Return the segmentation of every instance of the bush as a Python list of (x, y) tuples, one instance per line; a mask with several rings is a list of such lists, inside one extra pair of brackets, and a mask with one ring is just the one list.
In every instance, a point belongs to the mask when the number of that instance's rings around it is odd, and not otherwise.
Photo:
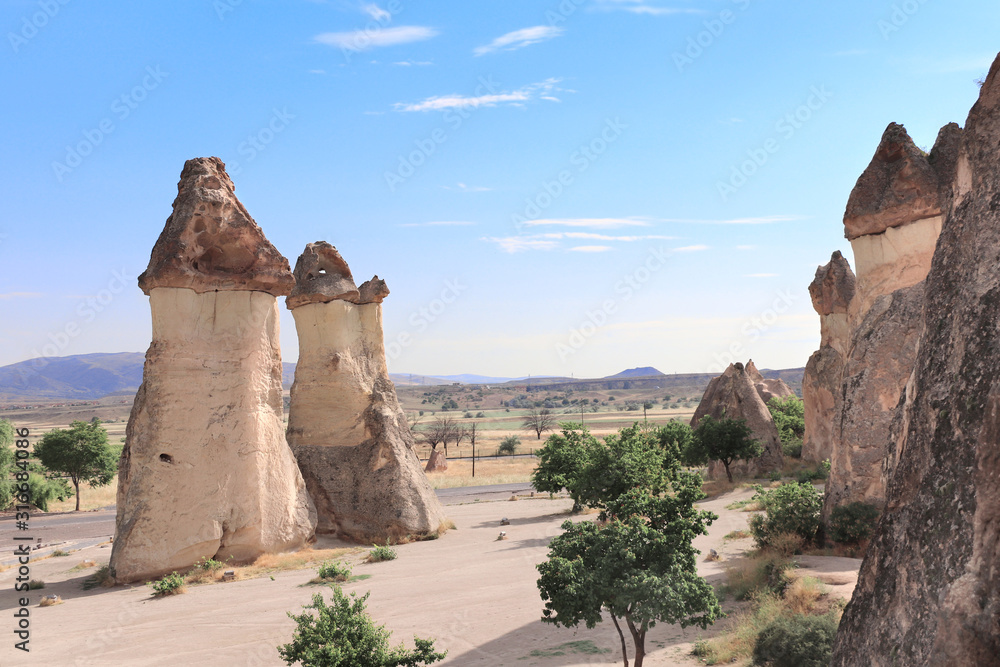
[(815, 488), (810, 483), (789, 483), (769, 491), (759, 490), (754, 499), (762, 506), (764, 513), (752, 516), (749, 523), (751, 532), (760, 548), (772, 546), (780, 534), (787, 533), (796, 533), (807, 543), (813, 541), (820, 527), (821, 498)]
[(801, 457), (803, 443), (801, 438), (792, 436), (786, 441), (782, 441), (782, 450), (784, 455), (793, 458), (800, 459)]
[[(195, 563), (195, 568), (207, 571), (215, 571), (223, 568), (227, 563), (203, 556), (200, 560)], [(227, 562), (233, 557), (231, 557), (225, 562)]]
[(501, 442), (498, 449), (499, 454), (511, 455), (515, 454), (521, 443), (518, 437), (512, 435), (504, 438)]
[(319, 578), (327, 581), (344, 582), (351, 578), (352, 568), (348, 564), (338, 561), (325, 561), (318, 567), (318, 574)]
[(445, 658), (446, 654), (434, 652), (433, 641), (414, 637), (416, 649), (411, 652), (401, 645), (390, 649), (389, 642), (390, 633), (382, 626), (377, 626), (365, 610), (365, 603), (370, 593), (358, 598), (352, 593), (349, 597), (335, 586), (331, 603), (328, 607), (320, 594), (314, 594), (312, 604), (305, 606), (305, 613), (298, 615), (288, 614), (297, 624), (291, 643), (277, 647), (281, 659), (289, 665), (298, 663), (305, 667), (417, 667), (437, 662)]
[(382, 562), (396, 559), (398, 555), (395, 549), (390, 546), (375, 546), (369, 553), (367, 557), (367, 562)]
[(46, 585), (44, 581), (31, 579), (28, 584), (28, 589), (31, 590), (44, 589)]
[(485, 416), (484, 412), (480, 411), (476, 413), (476, 418), (484, 418)]
[(755, 665), (775, 667), (825, 667), (830, 664), (834, 637), (839, 626), (835, 611), (821, 616), (803, 616), (779, 617), (766, 626), (761, 632), (755, 645), (753, 655)]
[(764, 594), (782, 594), (790, 582), (787, 572), (792, 568), (792, 563), (784, 556), (775, 552), (764, 552), (756, 558), (738, 561), (733, 566), (726, 569), (727, 582), (723, 590), (738, 600), (749, 600)]
[(871, 504), (857, 501), (846, 505), (835, 507), (831, 513), (829, 535), (835, 542), (847, 544), (856, 544), (870, 537), (880, 515), (879, 509)]
[(106, 565), (100, 568), (91, 576), (84, 580), (82, 586), (84, 590), (90, 590), (94, 588), (102, 587), (109, 588), (115, 585), (114, 577), (111, 575), (109, 567)]
[(805, 469), (801, 470), (797, 473), (796, 478), (799, 483), (806, 483), (814, 481), (819, 481), (826, 480), (829, 475), (829, 461), (823, 461), (814, 469)]
[(163, 577), (159, 580), (151, 583), (152, 588), (154, 589), (153, 597), (161, 597), (179, 594), (186, 592), (183, 577), (175, 571), (170, 574)]

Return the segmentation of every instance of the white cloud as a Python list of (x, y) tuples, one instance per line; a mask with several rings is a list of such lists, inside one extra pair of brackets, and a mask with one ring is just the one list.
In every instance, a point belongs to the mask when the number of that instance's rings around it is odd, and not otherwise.
[(403, 44), (430, 39), (438, 35), (438, 31), (432, 28), (420, 26), (399, 26), (388, 28), (381, 28), (373, 30), (358, 30), (347, 32), (339, 32), (323, 33), (314, 37), (314, 41), (334, 47), (355, 51), (366, 51), (373, 48)]
[(327, 71), (320, 69), (312, 69), (308, 71), (310, 72), (308, 73), (319, 75), (325, 75)]
[(526, 226), (558, 226), (579, 227), (601, 229), (612, 229), (629, 226), (650, 226), (650, 222), (644, 219), (638, 218), (578, 218), (574, 219), (542, 219), (526, 221), (522, 223)]
[(688, 8), (665, 7), (654, 3), (650, 3), (645, 0), (596, 0), (595, 7), (600, 10), (609, 11), (622, 11), (642, 15), (665, 15), (688, 14), (700, 14), (705, 13), (704, 10)]
[(512, 253), (529, 250), (551, 250), (558, 247), (558, 242), (554, 240), (550, 240), (534, 237), (515, 236), (503, 238), (485, 237), (482, 240), (495, 243), (505, 252)]
[(568, 249), (572, 252), (597, 253), (610, 251), (613, 249), (611, 246), (593, 245), (586, 246), (578, 246)]
[(492, 191), (493, 188), (478, 186), (468, 186), (467, 184), (459, 182), (454, 187), (450, 186), (442, 186), (443, 189), (460, 191), (465, 192), (485, 192)]
[(400, 61), (392, 63), (393, 65), (398, 66), (429, 66), (433, 64), (432, 62), (428, 61)]
[(751, 225), (770, 224), (786, 222), (800, 221), (806, 219), (801, 216), (787, 215), (775, 215), (773, 216), (768, 216), (741, 218), (715, 220), (701, 219), (663, 219), (660, 221), (671, 223), (694, 224), (731, 225)]
[(395, 103), (394, 108), (401, 112), (411, 112), (466, 108), (492, 107), (502, 104), (516, 105), (521, 106), (538, 96), (545, 96), (549, 99), (553, 90), (558, 90), (556, 85), (561, 79), (551, 78), (541, 82), (530, 84), (514, 91), (487, 94), (471, 97), (457, 94), (431, 97), (416, 103)]
[(399, 226), (406, 227), (420, 227), (443, 226), (471, 226), (476, 224), (475, 222), (467, 221), (429, 221), (431, 222), (415, 223), (404, 223)]
[(381, 8), (377, 5), (373, 3), (366, 4), (361, 4), (361, 10), (377, 21), (386, 21), (391, 20), (392, 16), (391, 13)]
[[(657, 240), (675, 240), (676, 237), (657, 235), (625, 236), (616, 236), (584, 232), (549, 232), (534, 234), (525, 234), (509, 237), (488, 237), (480, 240), (496, 243), (505, 252), (514, 252), (537, 249), (548, 250), (558, 247), (563, 240), (582, 240), (629, 243), (633, 242)], [(585, 252), (600, 252), (614, 249), (610, 245), (584, 245), (569, 248), (570, 251)]]
[(693, 245), (689, 246), (680, 247), (672, 249), (675, 252), (696, 252), (708, 250), (710, 246), (704, 245)]
[(583, 232), (567, 232), (559, 235), (566, 238), (575, 239), (583, 239), (608, 241), (631, 242), (649, 240), (676, 240), (677, 237), (670, 236), (656, 235), (626, 236), (611, 236), (607, 235)]
[(480, 56), (502, 50), (515, 50), (559, 36), (565, 32), (563, 28), (551, 26), (535, 26), (507, 33), (495, 39), (488, 45), (478, 47), (474, 49), (474, 55)]

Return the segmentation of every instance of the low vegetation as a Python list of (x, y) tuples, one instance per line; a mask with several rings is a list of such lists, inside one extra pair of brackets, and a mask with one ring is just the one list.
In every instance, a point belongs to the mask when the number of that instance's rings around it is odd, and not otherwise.
[(331, 582), (347, 582), (351, 577), (352, 573), (352, 569), (350, 565), (341, 561), (325, 561), (319, 565), (317, 573), (320, 580)]
[(374, 563), (393, 560), (397, 558), (398, 554), (396, 550), (390, 546), (376, 546), (370, 550), (366, 559), (369, 562)]
[(687, 447), (681, 453), (684, 463), (690, 466), (703, 466), (714, 460), (722, 462), (729, 482), (734, 482), (730, 466), (735, 462), (741, 460), (749, 461), (760, 456), (764, 450), (762, 444), (753, 438), (753, 432), (743, 419), (724, 419), (716, 420), (708, 415), (700, 420)]
[(750, 531), (760, 548), (772, 547), (784, 551), (788, 550), (789, 533), (801, 538), (801, 543), (797, 545), (797, 549), (814, 541), (821, 525), (820, 512), (822, 503), (820, 495), (811, 483), (789, 483), (770, 490), (765, 490), (759, 487), (754, 499), (760, 503), (764, 513), (752, 516), (749, 523)]
[(851, 545), (856, 545), (869, 539), (874, 529), (880, 515), (879, 509), (871, 504), (858, 501), (836, 507), (831, 514), (828, 536), (836, 542)]
[(153, 597), (162, 597), (186, 593), (185, 581), (183, 577), (175, 571), (150, 584), (154, 591)]

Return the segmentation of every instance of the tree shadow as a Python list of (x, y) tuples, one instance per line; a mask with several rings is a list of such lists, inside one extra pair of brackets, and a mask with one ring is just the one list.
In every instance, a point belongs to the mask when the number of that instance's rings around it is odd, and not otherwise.
[(500, 520), (505, 516), (502, 510), (497, 512), (499, 518), (488, 521), (484, 521), (469, 527), (473, 529), (490, 528), (495, 528), (498, 530), (506, 530), (513, 527), (520, 526), (524, 526), (541, 523), (547, 523), (555, 519), (563, 518), (568, 520), (575, 517), (586, 516), (581, 514), (571, 514), (563, 512), (558, 512), (522, 518), (509, 518), (509, 525), (502, 526)]

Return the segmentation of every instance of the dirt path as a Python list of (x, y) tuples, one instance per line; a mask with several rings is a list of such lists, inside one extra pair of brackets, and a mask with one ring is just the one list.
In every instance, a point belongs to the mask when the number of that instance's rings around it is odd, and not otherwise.
[[(393, 641), (412, 643), (413, 634), (436, 639), (436, 647), (450, 651), (444, 665), (571, 667), (579, 665), (621, 665), (620, 646), (613, 625), (606, 621), (592, 630), (560, 628), (540, 623), (542, 604), (537, 591), (535, 565), (546, 557), (548, 541), (560, 532), (571, 502), (541, 498), (453, 505), (447, 509), (458, 529), (435, 541), (400, 545), (398, 560), (375, 564), (356, 563), (353, 573), (372, 577), (345, 585), (346, 591), (369, 592), (368, 612), (394, 632)], [(33, 563), (31, 577), (47, 581), (44, 591), (31, 591), (31, 654), (13, 650), (11, 609), (17, 604), (12, 588), (15, 571), (0, 572), (0, 616), (9, 619), (0, 628), (5, 639), (0, 647), (0, 665), (144, 665), (282, 666), (274, 646), (289, 641), (294, 625), (285, 612), (296, 612), (323, 588), (305, 585), (316, 573), (311, 570), (279, 573), (269, 578), (190, 588), (185, 595), (151, 600), (149, 586), (83, 591), (80, 585), (90, 571), (68, 572), (87, 557), (106, 564), (111, 550), (94, 546), (68, 556)], [(725, 563), (749, 547), (749, 540), (723, 541), (723, 535), (746, 528), (748, 513), (726, 510), (725, 505), (752, 494), (743, 489), (701, 504), (721, 517), (695, 544), (706, 555), (711, 547), (723, 554), (723, 563), (700, 561), (698, 570), (712, 582), (723, 576)], [(699, 665), (689, 654), (694, 640), (718, 632), (657, 625), (647, 637), (647, 665), (654, 667)], [(36, 607), (41, 594), (59, 593), (67, 602), (53, 607)], [(497, 541), (502, 517), (510, 518), (506, 540)], [(829, 575), (842, 577), (844, 562), (831, 565)], [(339, 546), (328, 541), (317, 547)]]

